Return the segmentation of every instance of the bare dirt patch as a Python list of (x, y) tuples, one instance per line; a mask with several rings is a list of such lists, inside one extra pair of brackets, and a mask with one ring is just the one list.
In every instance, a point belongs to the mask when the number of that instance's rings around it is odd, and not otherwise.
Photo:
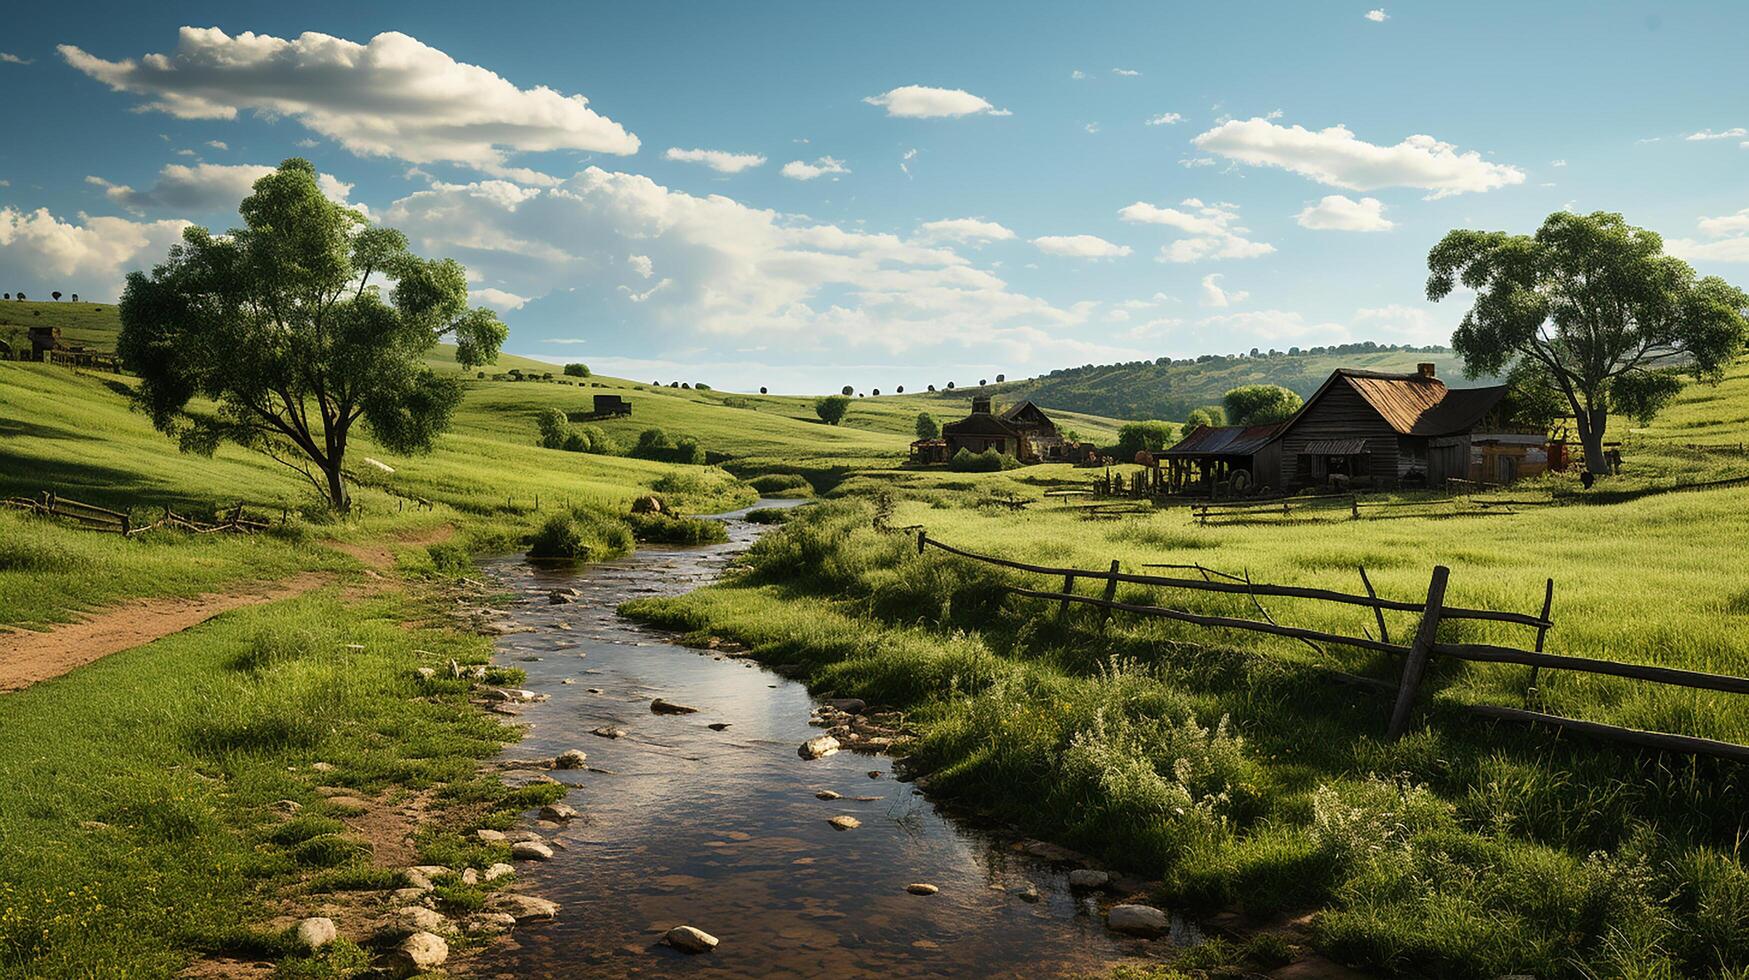
[(453, 525), (446, 523), (427, 530), (393, 538), (385, 542), (366, 544), (346, 542), (330, 542), (331, 547), (356, 559), (372, 571), (383, 572), (393, 569), (396, 550), (411, 547), (422, 547), (447, 541), (453, 537), (456, 529)]
[(13, 632), (0, 635), (0, 691), (14, 691), (63, 674), (108, 655), (139, 646), (196, 626), (222, 613), (242, 607), (280, 600), (303, 594), (333, 579), (328, 573), (304, 573), (279, 581), (223, 593), (212, 593), (190, 598), (147, 598), (133, 600), (101, 610), (80, 621), (42, 632)]

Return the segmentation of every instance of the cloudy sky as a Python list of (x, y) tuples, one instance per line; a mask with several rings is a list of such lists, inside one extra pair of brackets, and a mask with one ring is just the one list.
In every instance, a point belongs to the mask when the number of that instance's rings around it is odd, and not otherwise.
[(1730, 3), (1351, 4), (1292, 2), (1243, 5), (939, 3), (829, 4), (150, 4), (84, 9), (80, 3), (33, 4), (11, 15), (0, 41), (0, 287), (113, 299), (127, 270), (151, 266), (188, 223), (227, 228), (252, 180), (288, 155), (313, 160), (327, 194), (407, 232), (422, 252), (457, 257), (470, 268), (476, 301), (502, 311), (515, 354), (581, 360), (614, 374), (792, 391), (924, 384), (1109, 361), (1351, 341), (1443, 343), (1462, 308), (1423, 302), (1424, 254), (1441, 233), (1459, 225), (1527, 231), (1554, 209), (1621, 210), (1706, 271), (1749, 282), (1749, 85), (1742, 50), (1749, 5)]

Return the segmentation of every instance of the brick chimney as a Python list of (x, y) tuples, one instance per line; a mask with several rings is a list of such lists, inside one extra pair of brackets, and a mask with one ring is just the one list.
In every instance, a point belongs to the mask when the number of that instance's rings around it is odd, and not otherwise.
[(973, 398), (972, 407), (972, 414), (991, 414), (992, 408), (992, 399), (988, 396), (977, 396)]
[(1426, 379), (1432, 379), (1436, 377), (1436, 365), (1431, 362), (1423, 362), (1418, 364), (1417, 369), (1419, 376)]

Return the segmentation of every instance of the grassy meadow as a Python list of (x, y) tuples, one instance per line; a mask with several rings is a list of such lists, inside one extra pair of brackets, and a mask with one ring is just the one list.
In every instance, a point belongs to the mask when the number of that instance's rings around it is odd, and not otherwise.
[[(1080, 499), (1045, 494), (1086, 484), (1093, 471), (1052, 464), (979, 475), (901, 466), (918, 411), (958, 418), (970, 393), (859, 397), (840, 427), (820, 423), (808, 398), (660, 387), (506, 360), (467, 386), (454, 426), (426, 456), (390, 455), (361, 434), (350, 452), (357, 512), (335, 519), (288, 468), (233, 446), (206, 457), (183, 454), (129, 405), (130, 378), (0, 362), (0, 496), (57, 492), (149, 517), (167, 507), (201, 516), (242, 502), (287, 524), (255, 536), (150, 534), (130, 542), (0, 510), (0, 628), (42, 629), (129, 598), (196, 595), (316, 571), (330, 583), (302, 597), (246, 608), (0, 700), (0, 975), (163, 975), (206, 953), (285, 956), (284, 938), (262, 924), (324, 895), (394, 884), (315, 786), (434, 804), (420, 857), (442, 864), (464, 855), (458, 833), (533, 802), (473, 776), (474, 763), (515, 735), (467, 705), (462, 682), (418, 680), (416, 667), (485, 660), (488, 641), (445, 628), (437, 614), (474, 552), (520, 550), (567, 507), (589, 508), (585, 530), (651, 492), (695, 515), (747, 504), (760, 492), (829, 497), (756, 546), (732, 581), (684, 597), (631, 603), (629, 613), (688, 631), (744, 640), (768, 663), (794, 665), (817, 690), (904, 706), (922, 734), (911, 761), (935, 792), (1157, 880), (1160, 901), (1201, 913), (1233, 910), (1261, 930), (1310, 911), (1314, 943), (1329, 957), (1387, 976), (1749, 977), (1749, 879), (1742, 862), (1744, 771), (1721, 762), (1651, 754), (1471, 718), (1458, 705), (1528, 703), (1523, 668), (1435, 663), (1410, 737), (1383, 740), (1389, 700), (1366, 688), (1331, 684), (1330, 669), (1390, 682), (1398, 665), (1385, 656), (1142, 620), (1004, 597), (1003, 585), (1060, 586), (915, 549), (911, 525), (948, 544), (1053, 565), (1193, 563), (1263, 581), (1358, 591), (1361, 565), (1384, 596), (1419, 600), (1435, 563), (1452, 568), (1449, 603), (1536, 612), (1546, 578), (1556, 579), (1550, 651), (1749, 675), (1749, 593), (1739, 557), (1749, 538), (1749, 484), (1684, 489), (1684, 485), (1749, 475), (1749, 364), (1739, 364), (1722, 386), (1692, 388), (1647, 427), (1619, 423), (1626, 469), (1588, 493), (1565, 475), (1530, 481), (1487, 497), (1533, 503), (1497, 508), (1406, 493), (1354, 520), (1345, 507), (1197, 523), (1182, 506), (1090, 519)], [(1544, 672), (1533, 704), (1569, 716), (1749, 743), (1749, 706), (1743, 699)], [(548, 408), (583, 413), (596, 393), (628, 396), (634, 416), (595, 423), (622, 450), (651, 427), (699, 440), (711, 466), (539, 448), (535, 421)], [(1347, 633), (1377, 629), (1364, 610), (1269, 599), (1275, 620)], [(1255, 614), (1243, 599), (1122, 587), (1117, 598), (1241, 617)], [(1449, 623), (1441, 638), (1529, 644), (1522, 627)], [(345, 948), (319, 962), (288, 961), (287, 975), (350, 975), (363, 953)], [(1084, 439), (1112, 442), (1117, 420), (1053, 412)], [(108, 307), (75, 324), (98, 346), (114, 321)], [(555, 373), (554, 381), (494, 381), (508, 368)], [(1387, 614), (1393, 639), (1414, 630), (1413, 614)], [(281, 798), (306, 805), (294, 821), (274, 810)]]
[[(1447, 602), (1536, 613), (1547, 577), (1556, 579), (1549, 651), (1749, 675), (1749, 595), (1739, 557), (1749, 538), (1749, 484), (1685, 490), (1679, 485), (1749, 475), (1740, 453), (1689, 448), (1691, 443), (1733, 447), (1749, 427), (1749, 367), (1739, 365), (1722, 386), (1693, 388), (1648, 427), (1623, 429), (1625, 472), (1587, 494), (1566, 474), (1525, 483), (1490, 497), (1551, 503), (1484, 510), (1473, 501), (1271, 517), (1200, 524), (1181, 506), (1099, 521), (1046, 489), (1085, 483), (1086, 471), (1044, 466), (979, 476), (900, 471), (861, 474), (839, 488), (848, 499), (803, 515), (755, 548), (737, 580), (681, 598), (636, 601), (627, 611), (665, 625), (746, 642), (767, 662), (796, 665), (820, 691), (906, 706), (924, 734), (913, 760), (935, 790), (984, 808), (991, 818), (1066, 843), (1160, 880), (1160, 900), (1204, 912), (1235, 908), (1259, 926), (1312, 910), (1314, 942), (1331, 958), (1391, 976), (1749, 976), (1749, 873), (1743, 865), (1745, 770), (1717, 760), (1652, 754), (1463, 715), (1456, 704), (1526, 705), (1525, 668), (1435, 662), (1411, 734), (1393, 745), (1382, 738), (1391, 698), (1330, 681), (1328, 668), (1393, 682), (1400, 665), (1386, 656), (1118, 615), (1103, 629), (1096, 610), (1004, 596), (1003, 584), (1054, 590), (1061, 585), (940, 554), (917, 555), (911, 525), (948, 544), (1037, 563), (1094, 569), (1190, 562), (1263, 581), (1361, 592), (1360, 565), (1384, 596), (1419, 601), (1436, 562), (1452, 568)], [(1533, 706), (1579, 718), (1749, 743), (1749, 703), (1740, 697), (1544, 671)], [(1357, 635), (1376, 630), (1367, 610), (1272, 598), (1264, 604), (1276, 621)], [(1119, 600), (1254, 618), (1248, 599), (1123, 586)], [(1530, 646), (1529, 629), (1470, 621), (1443, 625), (1441, 639)], [(1411, 636), (1417, 617), (1386, 614), (1393, 639)]]

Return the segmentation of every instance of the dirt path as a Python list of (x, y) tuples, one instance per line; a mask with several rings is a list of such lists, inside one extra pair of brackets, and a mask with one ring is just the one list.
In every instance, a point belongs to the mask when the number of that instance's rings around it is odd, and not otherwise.
[(43, 632), (20, 631), (0, 634), (0, 692), (19, 690), (117, 652), (139, 646), (192, 627), (231, 609), (294, 597), (332, 580), (332, 574), (311, 572), (247, 589), (188, 598), (151, 598), (131, 600), (102, 610), (82, 620)]

